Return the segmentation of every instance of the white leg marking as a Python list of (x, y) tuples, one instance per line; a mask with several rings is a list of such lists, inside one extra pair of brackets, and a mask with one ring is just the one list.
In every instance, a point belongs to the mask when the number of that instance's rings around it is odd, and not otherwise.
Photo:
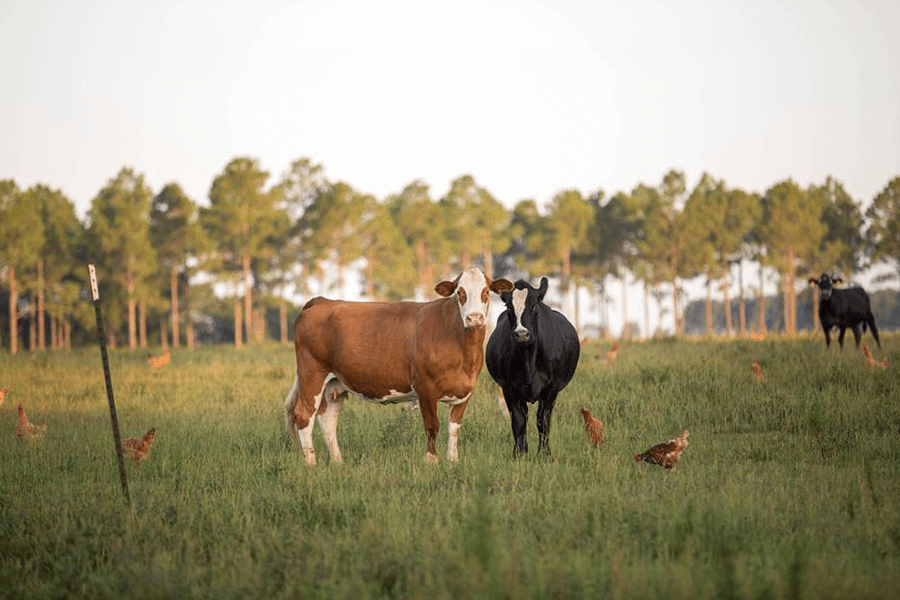
[(449, 437), (448, 442), (447, 461), (458, 461), (458, 456), (457, 445), (459, 432), (462, 424), (450, 422), (448, 425), (448, 431)]
[(331, 380), (329, 385), (326, 390), (322, 401), (327, 403), (324, 414), (317, 415), (317, 419), (320, 427), (330, 455), (333, 462), (342, 462), (342, 456), (338, 444), (336, 436), (336, 430), (338, 417), (342, 409), (345, 396), (340, 384), (337, 380)]
[(312, 436), (315, 423), (316, 414), (323, 399), (324, 392), (334, 375), (329, 375), (326, 379), (321, 392), (314, 397), (314, 402), (313, 413), (306, 427), (302, 429), (295, 428), (298, 441), (305, 457), (306, 464), (311, 466), (316, 464), (316, 459)]

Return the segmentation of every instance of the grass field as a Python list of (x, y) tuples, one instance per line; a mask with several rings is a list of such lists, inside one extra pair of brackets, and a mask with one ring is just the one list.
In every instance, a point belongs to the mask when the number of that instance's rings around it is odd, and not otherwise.
[[(885, 335), (879, 357), (889, 360), (888, 370), (869, 370), (851, 341), (842, 353), (819, 338), (763, 341), (661, 341), (624, 344), (613, 367), (603, 367), (596, 358), (608, 345), (595, 340), (584, 350), (576, 377), (558, 399), (551, 438), (552, 458), (538, 456), (533, 406), (529, 428), (531, 455), (515, 460), (509, 421), (498, 414), (495, 388), (485, 370), (462, 425), (459, 463), (444, 462), (447, 409), (441, 408), (440, 464), (425, 464), (425, 438), (419, 414), (399, 405), (383, 407), (350, 400), (337, 427), (345, 462), (331, 465), (317, 429), (318, 466), (309, 469), (284, 430), (283, 401), (293, 378), (292, 347), (202, 348), (192, 354), (174, 351), (170, 367), (151, 371), (141, 353), (113, 352), (112, 373), (123, 436), (136, 436), (155, 426), (157, 442), (145, 464), (127, 466), (133, 506), (127, 510), (121, 497), (98, 349), (62, 354), (2, 356), (0, 386), (11, 389), (0, 414), (0, 598), (469, 598), (899, 598), (900, 584), (900, 337)], [(689, 428), (691, 442), (674, 472), (632, 460), (632, 455)], [(15, 406), (22, 401), (32, 421), (49, 423), (45, 439), (33, 445), (15, 439)], [(609, 440), (597, 450), (588, 447), (578, 410), (584, 405), (603, 418)], [(767, 381), (758, 385), (748, 365), (759, 360)]]

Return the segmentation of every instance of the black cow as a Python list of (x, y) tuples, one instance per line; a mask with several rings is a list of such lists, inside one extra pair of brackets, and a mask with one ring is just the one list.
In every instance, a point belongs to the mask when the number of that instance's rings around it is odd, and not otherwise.
[(833, 285), (842, 282), (840, 278), (832, 279), (828, 274), (824, 274), (817, 280), (813, 278), (809, 279), (810, 284), (817, 284), (820, 290), (819, 311), (820, 321), (825, 335), (826, 347), (830, 346), (830, 329), (837, 326), (840, 331), (837, 339), (842, 350), (846, 328), (852, 328), (857, 348), (859, 347), (861, 337), (860, 324), (864, 332), (867, 324), (880, 349), (880, 342), (877, 329), (871, 309), (869, 296), (860, 286), (846, 289), (834, 289)]
[(486, 353), (486, 364), (491, 377), (501, 386), (510, 414), (515, 444), (514, 455), (527, 453), (526, 429), (528, 412), (527, 403), (538, 402), (537, 427), (539, 434), (539, 451), (550, 455), (549, 438), (552, 413), (557, 395), (570, 381), (576, 369), (580, 353), (580, 344), (576, 330), (563, 315), (541, 303), (549, 286), (545, 276), (537, 290), (521, 279), (516, 282), (512, 291), (500, 294), (507, 308), (498, 318), (496, 327), (489, 340)]

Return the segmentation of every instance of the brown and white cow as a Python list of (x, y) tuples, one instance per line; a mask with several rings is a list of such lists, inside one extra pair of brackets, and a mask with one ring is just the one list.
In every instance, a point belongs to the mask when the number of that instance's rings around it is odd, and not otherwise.
[(441, 281), (434, 289), (442, 298), (429, 302), (351, 302), (315, 297), (304, 306), (294, 324), (297, 373), (294, 384), (285, 401), (287, 428), (296, 437), (309, 465), (316, 463), (312, 437), (315, 416), (318, 421), (332, 460), (340, 463), (342, 459), (336, 436), (338, 416), (348, 393), (368, 401), (390, 404), (418, 399), (427, 438), (426, 461), (436, 462), (435, 439), (439, 430), (438, 401), (450, 405), (448, 460), (458, 460), (457, 441), (462, 417), (483, 365), (483, 351), (490, 292), (498, 293), (511, 290), (513, 285), (506, 279), (491, 280), (476, 268), (470, 268), (451, 281)]

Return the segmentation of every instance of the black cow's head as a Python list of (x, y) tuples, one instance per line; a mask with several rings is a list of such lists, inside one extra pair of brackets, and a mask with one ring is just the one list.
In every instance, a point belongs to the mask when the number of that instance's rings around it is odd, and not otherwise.
[(842, 278), (833, 278), (826, 274), (822, 274), (818, 280), (814, 278), (809, 278), (809, 283), (812, 285), (818, 285), (820, 292), (820, 299), (829, 299), (834, 285), (842, 282)]
[(548, 287), (548, 278), (542, 277), (539, 289), (534, 288), (527, 282), (521, 279), (515, 283), (512, 291), (502, 293), (501, 297), (506, 305), (506, 310), (505, 314), (509, 321), (514, 340), (519, 344), (529, 344), (535, 339), (539, 306), (545, 295)]

